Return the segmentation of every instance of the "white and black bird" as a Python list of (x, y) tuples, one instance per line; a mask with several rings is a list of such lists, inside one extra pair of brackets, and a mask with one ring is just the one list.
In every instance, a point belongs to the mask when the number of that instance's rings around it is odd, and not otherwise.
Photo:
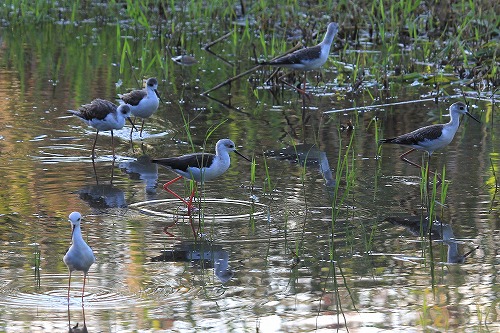
[(421, 150), (427, 152), (430, 157), (435, 150), (440, 149), (448, 145), (453, 140), (454, 136), (457, 131), (460, 124), (460, 115), (465, 114), (479, 123), (480, 121), (473, 116), (468, 112), (468, 108), (466, 104), (462, 102), (456, 102), (450, 106), (449, 110), (450, 120), (448, 123), (431, 125), (420, 128), (413, 131), (396, 137), (380, 140), (380, 143), (385, 143), (398, 144), (411, 147), (411, 149), (399, 156), (402, 160), (416, 167), (421, 168), (419, 164), (413, 162), (407, 159), (406, 156), (416, 150)]
[(92, 149), (92, 158), (95, 158), (95, 148), (99, 131), (111, 131), (113, 157), (115, 156), (113, 130), (118, 130), (123, 128), (125, 124), (125, 119), (129, 120), (133, 128), (135, 127), (130, 118), (131, 111), (129, 105), (121, 105), (119, 106), (109, 101), (101, 99), (94, 99), (91, 103), (83, 105), (77, 110), (67, 110), (72, 114), (78, 117), (90, 126), (96, 129), (97, 131)]
[(216, 154), (206, 153), (194, 153), (175, 157), (152, 159), (152, 162), (167, 167), (179, 175), (178, 177), (164, 184), (163, 188), (186, 204), (189, 210), (192, 208), (192, 201), (195, 191), (194, 187), (188, 202), (173, 191), (169, 189), (170, 185), (183, 178), (198, 182), (210, 181), (220, 176), (226, 172), (230, 165), (230, 158), (229, 153), (234, 152), (248, 161), (251, 161), (236, 150), (234, 142), (229, 139), (220, 139), (216, 145)]
[(145, 119), (151, 117), (156, 110), (158, 109), (159, 105), (160, 97), (157, 89), (158, 87), (158, 82), (156, 78), (149, 78), (146, 82), (146, 87), (141, 90), (134, 90), (128, 93), (124, 94), (119, 94), (120, 104), (125, 104), (129, 106), (132, 114), (133, 115), (142, 119), (142, 123), (140, 132), (140, 136), (142, 136), (142, 133)]
[[(277, 67), (282, 67), (299, 70), (306, 71), (317, 69), (324, 65), (328, 59), (330, 51), (334, 38), (338, 31), (339, 27), (337, 23), (333, 22), (328, 25), (326, 34), (322, 42), (315, 46), (303, 48), (268, 62), (261, 62), (260, 65), (269, 65)], [(304, 86), (303, 91), (305, 94), (306, 77), (304, 74)]]
[(63, 258), (63, 260), (69, 270), (68, 293), (68, 302), (69, 304), (72, 271), (83, 271), (84, 277), (82, 291), (82, 303), (85, 290), (85, 284), (90, 266), (95, 262), (95, 257), (92, 250), (82, 237), (81, 226), (81, 214), (78, 212), (72, 212), (69, 216), (69, 221), (71, 222), (72, 230), (72, 244), (71, 246)]

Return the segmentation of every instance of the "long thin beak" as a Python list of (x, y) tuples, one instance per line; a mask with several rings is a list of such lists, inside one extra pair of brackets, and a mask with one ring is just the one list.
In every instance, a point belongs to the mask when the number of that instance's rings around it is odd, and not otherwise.
[(74, 231), (75, 228), (73, 224), (72, 225), (72, 230), (71, 239), (72, 239)]
[(480, 246), (478, 246), (476, 247), (465, 254), (463, 256), (464, 259), (470, 255), (471, 254), (478, 249), (479, 249)]
[(161, 103), (163, 103), (163, 102), (160, 96), (158, 91), (156, 90), (158, 89), (154, 89), (154, 91)]
[(136, 129), (134, 130), (138, 131), (130, 117), (127, 117), (127, 118), (131, 124), (133, 129)]
[(243, 158), (249, 162), (250, 162), (252, 161), (240, 153), (236, 150), (234, 150), (235, 153)]
[(480, 123), (480, 121), (471, 114), (468, 112), (466, 112), (466, 114), (477, 122)]

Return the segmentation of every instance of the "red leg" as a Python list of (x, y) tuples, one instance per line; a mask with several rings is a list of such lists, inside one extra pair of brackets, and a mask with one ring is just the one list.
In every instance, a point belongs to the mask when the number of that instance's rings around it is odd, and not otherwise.
[[(170, 193), (183, 202), (187, 206), (188, 210), (189, 220), (195, 240), (197, 238), (197, 234), (193, 224), (191, 213), (193, 211), (194, 207), (192, 203), (197, 187), (195, 182), (194, 186), (188, 201), (181, 197), (176, 193), (167, 187), (184, 177), (180, 176), (179, 176), (168, 182), (163, 185), (163, 189)], [(172, 235), (165, 230), (164, 231), (168, 234)]]
[(177, 198), (183, 202), (188, 207), (188, 211), (190, 211), (192, 207), (192, 202), (191, 204), (192, 199), (191, 197), (189, 202), (185, 200), (185, 199), (181, 197), (176, 193), (168, 188), (170, 185), (174, 183), (183, 178), (182, 176), (179, 176), (164, 184), (163, 187), (164, 190), (170, 193)]
[(431, 155), (429, 155), (428, 162), (427, 161), (428, 175), (427, 184), (429, 184), (429, 174), (432, 174), (436, 176), (437, 180), (436, 188), (438, 188), (442, 182), (442, 180), (440, 176), (437, 172), (430, 171), (430, 163)]
[(175, 238), (175, 235), (169, 232), (168, 229), (172, 226), (166, 226), (165, 228), (164, 226), (163, 232), (167, 235), (173, 238)]
[(191, 214), (189, 214), (189, 221), (192, 229), (193, 235), (196, 241), (197, 237), (197, 233), (194, 227), (192, 215), (191, 217)]

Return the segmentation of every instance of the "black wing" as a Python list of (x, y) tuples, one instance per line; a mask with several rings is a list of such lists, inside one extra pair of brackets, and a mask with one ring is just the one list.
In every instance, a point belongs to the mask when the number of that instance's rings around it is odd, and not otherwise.
[(267, 63), (267, 64), (275, 66), (285, 65), (300, 64), (305, 60), (320, 58), (321, 46), (315, 46), (298, 50), (292, 53), (276, 59)]
[(424, 141), (429, 140), (433, 140), (439, 138), (442, 134), (443, 124), (438, 124), (436, 125), (430, 125), (400, 136), (392, 138), (379, 140), (382, 143), (391, 143), (407, 145), (416, 145)]
[(194, 154), (189, 154), (178, 157), (166, 158), (154, 159), (150, 162), (156, 163), (160, 165), (174, 169), (183, 171), (187, 171), (187, 167), (199, 167), (197, 168), (207, 167), (211, 165), (215, 156), (214, 154), (204, 153), (192, 153)]

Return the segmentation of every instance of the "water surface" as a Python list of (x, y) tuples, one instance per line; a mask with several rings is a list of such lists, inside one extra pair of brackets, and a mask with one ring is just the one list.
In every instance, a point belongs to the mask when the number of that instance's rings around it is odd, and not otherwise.
[[(258, 80), (270, 72), (258, 72), (210, 95), (223, 103), (199, 95), (222, 80), (253, 66), (251, 58), (226, 49), (224, 56), (237, 66), (237, 70), (197, 47), (206, 36), (194, 33), (187, 42), (199, 62), (193, 67), (180, 67), (165, 56), (163, 68), (152, 66), (145, 75), (159, 77), (162, 102), (156, 115), (146, 122), (145, 139), (128, 143), (129, 127), (114, 134), (117, 158), (113, 164), (110, 134), (100, 133), (94, 165), (90, 156), (95, 131), (65, 112), (98, 97), (114, 100), (117, 94), (137, 87), (132, 68), (120, 72), (121, 51), (117, 46), (115, 25), (45, 26), (20, 35), (7, 27), (0, 30), (0, 175), (0, 332), (61, 332), (85, 321), (89, 332), (151, 332), (155, 331), (270, 332), (348, 331), (352, 332), (447, 331), (498, 330), (498, 280), (499, 206), (494, 184), (498, 173), (498, 116), (490, 99), (469, 97), (472, 113), (483, 121), (480, 125), (465, 118), (452, 144), (433, 155), (431, 166), (440, 172), (445, 165), (448, 188), (444, 206), (437, 206), (442, 225), (432, 243), (419, 234), (423, 203), (420, 185), (420, 171), (398, 159), (403, 147), (385, 146), (379, 151), (376, 138), (398, 135), (431, 123), (446, 122), (448, 105), (462, 99), (459, 89), (450, 85), (438, 104), (428, 98), (432, 91), (431, 85), (410, 85), (404, 82), (379, 95), (347, 93), (335, 78), (346, 74), (332, 63), (341, 60), (334, 54), (315, 88), (316, 76), (309, 74), (312, 98), (304, 102), (293, 90), (279, 88), (277, 94)], [(221, 179), (206, 184), (201, 192), (200, 207), (192, 222), (203, 238), (195, 242), (185, 209), (161, 188), (175, 174), (150, 163), (149, 157), (174, 156), (204, 149), (212, 151), (218, 138), (231, 138), (244, 155), (256, 157), (255, 183), (251, 183), (251, 164), (233, 154), (230, 170)], [(91, 268), (83, 306), (80, 299), (81, 273), (73, 275), (68, 317), (67, 290), (67, 268), (61, 260), (70, 243), (70, 225), (66, 217), (74, 210), (84, 215), (83, 233), (98, 259)], [(189, 195), (188, 183), (177, 182), (174, 190)], [(132, 48), (139, 53), (143, 39), (136, 37)], [(342, 160), (348, 165), (337, 175)], [(423, 154), (415, 153), (412, 158), (418, 162)], [(461, 256), (477, 247), (466, 259)], [(358, 107), (387, 104), (376, 108)]]

